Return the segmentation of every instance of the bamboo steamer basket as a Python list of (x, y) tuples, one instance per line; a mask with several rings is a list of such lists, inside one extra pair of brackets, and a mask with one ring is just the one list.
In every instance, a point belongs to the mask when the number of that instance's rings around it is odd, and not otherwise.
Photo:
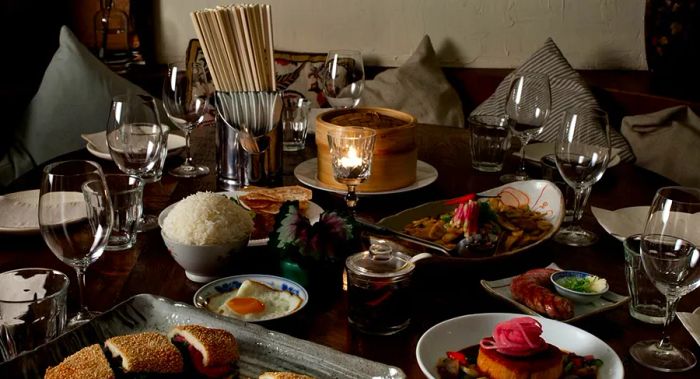
[(394, 190), (408, 186), (416, 181), (417, 151), (415, 139), (415, 131), (416, 119), (412, 115), (392, 109), (375, 107), (366, 107), (351, 109), (337, 109), (325, 112), (317, 116), (315, 139), (318, 151), (317, 168), (318, 179), (324, 184), (335, 189), (346, 190), (346, 185), (340, 183), (335, 180), (331, 163), (328, 139), (328, 131), (349, 126), (358, 126), (371, 128), (377, 131), (371, 168), (371, 174), (368, 180), (357, 187), (357, 191), (368, 192), (378, 192)]

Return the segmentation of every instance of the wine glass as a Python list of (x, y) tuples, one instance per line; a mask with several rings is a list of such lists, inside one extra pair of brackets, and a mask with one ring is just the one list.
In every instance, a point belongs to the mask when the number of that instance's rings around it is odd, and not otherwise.
[(333, 108), (353, 108), (358, 105), (364, 86), (364, 80), (365, 76), (362, 56), (360, 51), (350, 50), (331, 50), (328, 54), (321, 74), (322, 80), (323, 94)]
[(373, 151), (376, 135), (376, 131), (372, 129), (359, 127), (340, 127), (328, 133), (328, 140), (333, 171), (335, 180), (348, 186), (348, 192), (345, 197), (346, 203), (351, 212), (355, 210), (358, 200), (355, 187), (368, 179), (371, 173), (371, 164), (373, 155)]
[(75, 269), (77, 275), (80, 298), (80, 307), (78, 313), (68, 321), (68, 326), (73, 327), (89, 320), (96, 314), (87, 309), (84, 300), (85, 274), (88, 266), (99, 258), (105, 250), (113, 222), (112, 205), (102, 169), (97, 163), (91, 161), (74, 160), (59, 162), (47, 165), (43, 170), (38, 209), (38, 217), (42, 238), (57, 258)]
[[(106, 131), (108, 144), (111, 156), (120, 170), (127, 174), (143, 178), (153, 171), (161, 158), (162, 149), (166, 146), (166, 142), (159, 118), (155, 101), (152, 97), (144, 95), (120, 95), (114, 97), (112, 103)], [(138, 228), (139, 231), (151, 230), (158, 226), (156, 216), (144, 213), (141, 217)]]
[(500, 177), (501, 182), (507, 183), (529, 179), (525, 167), (525, 148), (531, 139), (541, 133), (550, 110), (551, 104), (550, 85), (547, 75), (535, 73), (523, 72), (514, 75), (505, 107), (507, 116), (516, 122), (508, 123), (513, 133), (520, 141), (520, 165), (514, 174), (507, 174)]
[(672, 344), (666, 330), (674, 317), (677, 305), (681, 297), (700, 286), (700, 253), (697, 248), (700, 242), (698, 230), (700, 223), (700, 189), (684, 187), (666, 187), (658, 189), (650, 208), (640, 245), (640, 254), (645, 272), (657, 288), (666, 298), (666, 316), (664, 322), (664, 332), (661, 339), (641, 341), (630, 347), (630, 353), (637, 362), (651, 369), (666, 372), (675, 372), (689, 370), (695, 366), (696, 359), (693, 353), (688, 349)]
[(210, 172), (207, 166), (195, 164), (191, 156), (190, 147), (190, 138), (192, 130), (203, 121), (208, 110), (208, 99), (211, 94), (209, 88), (205, 69), (201, 64), (193, 63), (188, 66), (183, 62), (169, 64), (168, 72), (163, 85), (163, 104), (169, 119), (185, 133), (186, 143), (186, 158), (182, 165), (169, 171), (172, 176), (191, 178), (206, 175)]
[(574, 191), (573, 215), (571, 223), (560, 230), (554, 237), (555, 241), (572, 246), (589, 246), (597, 240), (596, 234), (583, 228), (579, 225), (583, 210), (591, 188), (603, 175), (611, 156), (610, 129), (607, 113), (598, 109), (581, 109), (573, 108), (566, 111), (555, 145), (555, 157), (558, 170), (564, 180)]

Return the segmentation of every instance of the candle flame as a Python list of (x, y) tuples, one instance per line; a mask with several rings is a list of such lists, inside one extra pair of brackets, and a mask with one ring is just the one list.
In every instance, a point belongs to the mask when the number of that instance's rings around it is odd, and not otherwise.
[(358, 167), (362, 165), (362, 159), (358, 155), (357, 151), (354, 146), (350, 146), (348, 150), (347, 155), (340, 159), (340, 165), (347, 168), (354, 168)]

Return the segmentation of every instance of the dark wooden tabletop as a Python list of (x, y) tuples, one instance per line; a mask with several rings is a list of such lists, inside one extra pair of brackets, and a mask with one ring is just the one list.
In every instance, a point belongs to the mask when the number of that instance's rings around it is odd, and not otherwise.
[[(516, 308), (487, 294), (478, 283), (480, 279), (492, 280), (518, 274), (529, 268), (542, 267), (554, 262), (561, 267), (592, 272), (608, 279), (612, 291), (627, 295), (624, 274), (624, 256), (622, 244), (608, 234), (599, 226), (588, 209), (584, 212), (583, 225), (599, 234), (600, 240), (589, 248), (574, 248), (548, 241), (530, 250), (496, 261), (474, 263), (460, 258), (434, 257), (419, 262), (412, 281), (413, 317), (409, 328), (393, 336), (368, 336), (352, 330), (347, 321), (347, 298), (345, 293), (332, 298), (312, 299), (302, 311), (289, 318), (263, 323), (265, 327), (334, 348), (341, 351), (400, 367), (411, 378), (423, 377), (414, 355), (418, 339), (430, 327), (444, 320), (461, 315), (488, 312), (519, 312)], [(191, 304), (193, 295), (201, 285), (187, 280), (183, 270), (168, 254), (158, 230), (140, 234), (135, 248), (120, 252), (107, 252), (87, 270), (87, 297), (89, 308), (103, 311), (136, 294), (151, 293)], [(377, 220), (409, 207), (433, 200), (453, 197), (499, 186), (499, 173), (482, 173), (471, 169), (468, 149), (469, 131), (462, 129), (422, 125), (417, 128), (419, 159), (433, 165), (439, 172), (438, 181), (422, 189), (398, 194), (361, 197), (357, 212), (363, 218)], [(661, 327), (643, 323), (630, 317), (627, 306), (623, 306), (572, 323), (601, 338), (615, 350), (622, 360), (628, 378), (661, 377), (660, 373), (643, 368), (630, 357), (628, 349), (636, 340), (660, 338)], [(673, 183), (664, 178), (630, 164), (623, 163), (607, 170), (602, 180), (594, 186), (589, 204), (608, 209), (650, 204), (657, 188)], [(145, 211), (155, 214), (167, 206), (190, 194), (204, 190), (216, 190), (214, 127), (195, 129), (192, 149), (195, 159), (210, 166), (212, 174), (198, 179), (179, 179), (166, 174), (160, 182), (147, 185), (145, 193)], [(37, 266), (55, 268), (75, 277), (72, 269), (60, 262), (46, 246), (40, 234), (25, 236), (0, 235), (0, 272), (22, 267)], [(277, 264), (265, 259), (266, 247), (248, 249), (230, 269), (230, 274), (253, 273), (277, 273)], [(315, 146), (311, 142), (304, 151), (284, 154), (284, 184), (298, 184), (293, 172), (296, 165), (315, 156)], [(689, 348), (700, 358), (700, 348), (676, 319), (669, 328), (673, 341)], [(314, 201), (325, 209), (344, 207), (342, 196), (314, 189)], [(41, 173), (38, 169), (21, 178), (5, 192), (38, 188)], [(678, 311), (691, 311), (700, 305), (700, 291), (694, 291), (680, 302)], [(84, 149), (59, 158), (88, 158), (98, 160), (107, 172), (117, 172), (116, 166), (111, 162), (94, 158)], [(75, 309), (78, 289), (72, 283), (69, 298), (70, 306)], [(700, 368), (688, 372), (664, 377), (699, 377)], [(170, 158), (166, 170), (180, 163), (182, 158)], [(514, 159), (507, 162), (504, 171), (514, 171), (516, 163)], [(535, 177), (539, 174), (537, 167), (529, 167)]]

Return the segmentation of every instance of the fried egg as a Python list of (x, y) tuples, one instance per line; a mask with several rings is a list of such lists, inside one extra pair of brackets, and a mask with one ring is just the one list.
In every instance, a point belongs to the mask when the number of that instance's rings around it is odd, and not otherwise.
[(218, 307), (216, 311), (220, 314), (248, 321), (256, 321), (266, 319), (276, 318), (287, 314), (295, 310), (301, 305), (302, 301), (300, 297), (289, 292), (276, 289), (257, 281), (245, 280), (239, 288), (223, 295), (225, 299)]

